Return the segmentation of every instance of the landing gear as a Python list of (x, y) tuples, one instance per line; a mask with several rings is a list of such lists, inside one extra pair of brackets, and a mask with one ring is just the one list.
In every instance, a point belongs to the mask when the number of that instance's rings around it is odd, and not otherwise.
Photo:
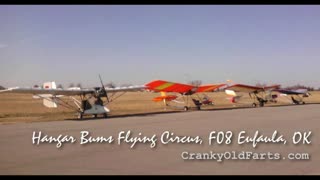
[(96, 118), (99, 116), (96, 114), (94, 114), (93, 117)]
[(264, 102), (260, 102), (259, 105), (261, 107), (265, 106), (264, 105)]
[(302, 104), (306, 104), (303, 100)]
[(107, 113), (104, 113), (103, 116), (105, 118), (107, 118), (108, 117)]
[(78, 119), (82, 119), (83, 117), (83, 113), (79, 113), (78, 115)]
[(201, 106), (197, 106), (197, 110), (201, 110)]
[(256, 105), (258, 104), (254, 103), (253, 102), (252, 107), (256, 108), (258, 106)]
[(183, 110), (185, 111), (188, 111), (189, 108), (186, 106), (185, 105)]

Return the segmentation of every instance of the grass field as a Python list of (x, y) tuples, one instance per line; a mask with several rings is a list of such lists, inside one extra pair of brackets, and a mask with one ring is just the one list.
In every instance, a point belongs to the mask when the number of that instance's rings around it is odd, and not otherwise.
[[(2, 93), (0, 96), (1, 100), (0, 109), (0, 123), (4, 124), (20, 122), (58, 121), (69, 119), (76, 119), (76, 112), (61, 106), (57, 108), (47, 108), (43, 106), (41, 99), (33, 99), (31, 94), (20, 94)], [(159, 113), (177, 111), (181, 111), (179, 108), (168, 108), (164, 110), (163, 103), (156, 103), (152, 101), (152, 98), (159, 96), (159, 93), (141, 92), (128, 92), (109, 104), (108, 107), (111, 111), (109, 115), (112, 117), (128, 115), (136, 115), (152, 113)], [(215, 105), (203, 107), (203, 109), (235, 108), (234, 104), (227, 100), (227, 95), (223, 92), (215, 92), (213, 93), (205, 93), (214, 100)], [(320, 103), (320, 91), (311, 92), (312, 96), (305, 98), (305, 103)], [(237, 107), (249, 107), (252, 102), (246, 93), (236, 106)], [(268, 104), (265, 106), (273, 106), (290, 104), (291, 102), (286, 97), (280, 97), (277, 104)], [(174, 106), (184, 106), (179, 103)], [(72, 104), (72, 100), (67, 102)], [(65, 98), (67, 101), (69, 98)]]

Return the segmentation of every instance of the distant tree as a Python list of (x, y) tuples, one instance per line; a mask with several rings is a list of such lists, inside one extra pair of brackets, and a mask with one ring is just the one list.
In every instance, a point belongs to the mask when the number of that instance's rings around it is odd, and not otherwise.
[(116, 86), (116, 84), (112, 82), (108, 82), (110, 83), (105, 84), (105, 87), (110, 88), (115, 88)]
[(78, 87), (82, 88), (82, 84), (80, 83), (78, 83), (76, 87)]
[(0, 85), (0, 90), (4, 90), (5, 88), (4, 87)]
[(286, 89), (290, 90), (303, 89), (307, 89), (309, 91), (313, 91), (316, 89), (313, 87), (303, 85), (297, 84), (298, 85), (289, 86), (284, 89)]
[(69, 85), (69, 89), (71, 87), (74, 87), (74, 83), (70, 83)]
[(202, 82), (201, 80), (193, 80), (188, 83), (194, 86), (199, 86), (203, 83)]
[(257, 85), (255, 86), (260, 87), (266, 87), (268, 85), (265, 83), (259, 83), (261, 82), (255, 84)]
[(132, 84), (126, 83), (123, 84), (119, 86), (122, 87), (127, 87), (132, 86)]
[(63, 85), (61, 84), (60, 84), (56, 87), (62, 89), (63, 89)]

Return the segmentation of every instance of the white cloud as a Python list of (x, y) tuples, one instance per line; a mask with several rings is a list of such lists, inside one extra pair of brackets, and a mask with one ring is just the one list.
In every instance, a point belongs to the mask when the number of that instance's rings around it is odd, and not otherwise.
[(6, 44), (0, 43), (0, 49), (8, 47), (8, 45)]

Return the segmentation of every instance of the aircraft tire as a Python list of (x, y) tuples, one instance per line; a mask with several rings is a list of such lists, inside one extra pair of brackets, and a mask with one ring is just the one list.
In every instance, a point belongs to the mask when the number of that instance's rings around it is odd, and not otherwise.
[(254, 103), (253, 102), (252, 107), (256, 108), (254, 107), (257, 107), (257, 105), (258, 104)]
[(186, 106), (185, 105), (183, 110), (185, 111), (188, 111), (189, 108)]
[(104, 113), (103, 116), (105, 118), (107, 118), (108, 117), (107, 113)]
[(302, 104), (306, 104), (303, 100)]
[(78, 114), (78, 119), (83, 119), (83, 114), (81, 113)]

